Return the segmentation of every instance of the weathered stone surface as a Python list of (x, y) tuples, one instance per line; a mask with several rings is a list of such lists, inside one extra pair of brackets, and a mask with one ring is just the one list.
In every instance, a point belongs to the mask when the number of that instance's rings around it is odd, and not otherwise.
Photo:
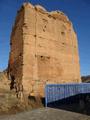
[(11, 49), (9, 63), (9, 74), (11, 77), (12, 81), (12, 85), (16, 90), (17, 88), (17, 93), (24, 91), (26, 93), (24, 94), (39, 96), (44, 96), (44, 90), (45, 84), (54, 83), (77, 83), (81, 82), (80, 73), (79, 57), (78, 53), (78, 49), (77, 36), (73, 29), (72, 23), (69, 20), (67, 16), (63, 13), (58, 11), (48, 12), (42, 7), (40, 6), (35, 6), (35, 7), (29, 3), (25, 3), (20, 10), (16, 18), (15, 24), (12, 30), (11, 39)]

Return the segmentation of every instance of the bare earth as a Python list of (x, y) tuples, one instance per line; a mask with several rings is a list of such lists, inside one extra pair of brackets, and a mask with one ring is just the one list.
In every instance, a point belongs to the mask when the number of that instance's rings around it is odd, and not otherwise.
[(0, 120), (90, 120), (90, 116), (88, 116), (80, 114), (75, 113), (62, 110), (49, 108), (43, 108), (35, 110), (34, 110), (27, 112), (19, 113), (15, 115), (0, 116)]

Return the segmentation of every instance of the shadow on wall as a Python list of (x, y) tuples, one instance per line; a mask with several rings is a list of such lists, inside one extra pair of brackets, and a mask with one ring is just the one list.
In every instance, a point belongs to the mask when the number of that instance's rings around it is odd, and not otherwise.
[(90, 94), (77, 94), (79, 95), (72, 96), (65, 99), (64, 99), (54, 102), (48, 104), (48, 107), (54, 108), (61, 109), (65, 110), (79, 113), (83, 114), (90, 115)]

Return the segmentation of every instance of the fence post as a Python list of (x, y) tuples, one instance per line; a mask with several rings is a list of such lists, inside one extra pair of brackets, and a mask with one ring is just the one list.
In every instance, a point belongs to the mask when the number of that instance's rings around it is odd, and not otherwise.
[(45, 87), (45, 106), (47, 109), (47, 84)]

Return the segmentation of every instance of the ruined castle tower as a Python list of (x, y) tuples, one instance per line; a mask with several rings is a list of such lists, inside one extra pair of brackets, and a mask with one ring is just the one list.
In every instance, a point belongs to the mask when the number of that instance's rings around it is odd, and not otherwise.
[(77, 83), (81, 82), (80, 75), (80, 71), (79, 58), (78, 51), (77, 36), (73, 29), (72, 23), (69, 20), (67, 16), (63, 13), (59, 11), (56, 11), (48, 12), (42, 7), (38, 5), (34, 6), (29, 3), (24, 3), (20, 10), (18, 12), (13, 29), (12, 28), (11, 39), (11, 43), (10, 41), (11, 49), (9, 63), (9, 75), (11, 79), (11, 89), (13, 88), (17, 89), (17, 92), (22, 91), (24, 91), (27, 95), (44, 96), (44, 88), (46, 84), (55, 83)]

